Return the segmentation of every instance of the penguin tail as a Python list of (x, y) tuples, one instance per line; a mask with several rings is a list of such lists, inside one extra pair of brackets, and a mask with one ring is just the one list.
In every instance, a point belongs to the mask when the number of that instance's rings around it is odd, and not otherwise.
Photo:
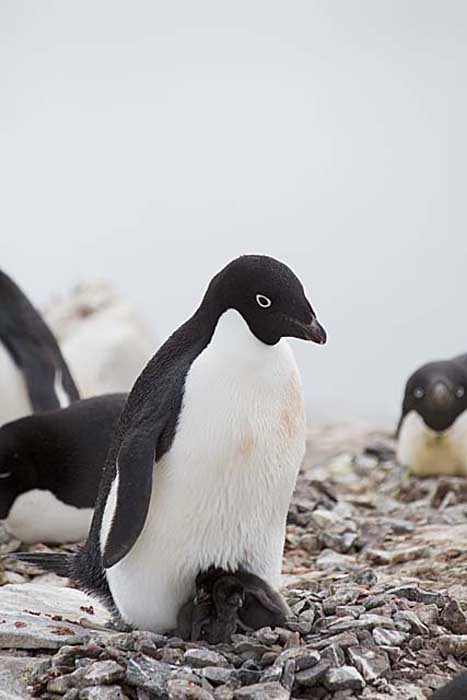
[(10, 553), (1, 557), (5, 563), (18, 561), (35, 566), (47, 572), (52, 572), (64, 577), (71, 577), (73, 573), (73, 563), (74, 555), (61, 552), (20, 552), (16, 553)]

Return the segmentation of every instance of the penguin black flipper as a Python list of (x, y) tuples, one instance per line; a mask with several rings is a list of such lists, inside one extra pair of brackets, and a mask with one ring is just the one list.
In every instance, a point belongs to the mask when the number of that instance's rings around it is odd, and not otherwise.
[(0, 340), (23, 375), (33, 412), (45, 411), (63, 407), (80, 398), (79, 392), (63, 357), (56, 339), (39, 313), (17, 285), (0, 269)]
[(116, 463), (118, 484), (117, 503), (110, 530), (107, 537), (103, 558), (104, 568), (109, 568), (122, 559), (133, 546), (144, 525), (150, 501), (152, 488), (153, 468), (155, 460), (155, 440), (157, 440), (153, 429), (149, 434), (140, 429), (127, 434), (120, 448)]
[(2, 556), (1, 559), (6, 562), (11, 561), (21, 561), (27, 564), (33, 565), (48, 572), (53, 572), (60, 576), (67, 577), (72, 576), (73, 555), (61, 552), (20, 552), (16, 553), (10, 553)]

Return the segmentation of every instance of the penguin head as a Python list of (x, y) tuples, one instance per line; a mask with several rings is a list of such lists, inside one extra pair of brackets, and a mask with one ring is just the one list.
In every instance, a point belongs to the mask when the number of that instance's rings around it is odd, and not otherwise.
[(0, 429), (0, 519), (6, 519), (13, 504), (17, 496), (35, 487), (36, 478), (34, 469), (24, 457), (21, 453), (21, 444), (17, 437), (15, 424), (21, 421), (15, 421), (11, 423), (3, 425)]
[(413, 410), (421, 416), (427, 426), (437, 432), (443, 432), (449, 428), (460, 414), (467, 410), (467, 374), (462, 366), (454, 360), (433, 362), (424, 365), (411, 375), (406, 385), (403, 407), (404, 415)]
[(235, 576), (226, 574), (226, 575), (217, 580), (213, 587), (212, 597), (218, 614), (223, 615), (229, 612), (234, 612), (243, 605), (245, 598), (245, 590), (243, 585)]
[(319, 322), (300, 281), (288, 266), (273, 258), (267, 256), (245, 255), (234, 260), (230, 263), (213, 278), (203, 301), (213, 309), (218, 317), (225, 311), (233, 309), (240, 313), (251, 331), (259, 340), (268, 345), (274, 345), (283, 337), (293, 337), (321, 344), (326, 342), (326, 332)]

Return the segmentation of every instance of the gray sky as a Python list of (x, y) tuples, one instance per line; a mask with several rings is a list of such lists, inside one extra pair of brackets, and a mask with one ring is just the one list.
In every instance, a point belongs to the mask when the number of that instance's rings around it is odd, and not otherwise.
[(85, 278), (108, 277), (139, 307), (162, 339), (193, 311), (210, 277), (231, 258), (244, 252), (267, 253), (287, 261), (303, 279), (330, 337), (324, 349), (295, 342), (312, 415), (395, 420), (407, 373), (426, 360), (467, 351), (467, 215), (466, 211), (467, 113), (467, 5), (464, 1), (377, 0), (206, 2), (4, 1), (0, 5), (0, 189), (0, 263), (39, 304)]

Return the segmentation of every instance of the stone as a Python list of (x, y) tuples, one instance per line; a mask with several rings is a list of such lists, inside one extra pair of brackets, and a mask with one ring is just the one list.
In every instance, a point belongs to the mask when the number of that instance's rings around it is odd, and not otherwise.
[(269, 627), (265, 627), (258, 630), (254, 632), (252, 636), (256, 639), (262, 644), (267, 645), (272, 645), (276, 643), (279, 639), (279, 635), (277, 631), (273, 630)]
[(193, 648), (186, 651), (184, 657), (185, 662), (196, 668), (202, 668), (208, 666), (216, 666), (227, 667), (229, 664), (225, 657), (221, 654), (212, 650), (203, 648)]
[(333, 667), (343, 666), (345, 663), (345, 654), (340, 646), (334, 643), (330, 645), (321, 651), (321, 657), (326, 660), (330, 662), (330, 666)]
[(292, 659), (288, 659), (285, 663), (283, 667), (283, 671), (282, 676), (280, 682), (283, 687), (291, 692), (293, 687), (295, 678), (295, 661)]
[(167, 688), (168, 682), (174, 671), (173, 667), (145, 656), (139, 656), (135, 658), (131, 658), (128, 662), (126, 676), (126, 681), (128, 685), (137, 687), (150, 692), (161, 698), (167, 698)]
[[(99, 604), (94, 601), (94, 615), (89, 615), (86, 611), (90, 599), (78, 590), (67, 588), (55, 588), (29, 583), (27, 584), (7, 585), (2, 587), (0, 599), (0, 648), (35, 649), (57, 649), (64, 645), (73, 645), (89, 641), (92, 627), (97, 624), (99, 628), (109, 621), (109, 613)], [(108, 640), (113, 633), (100, 630), (98, 634)], [(86, 621), (86, 627), (81, 626), (82, 621)]]
[(402, 610), (394, 614), (394, 622), (405, 622), (411, 626), (409, 627), (418, 634), (427, 634), (429, 630), (425, 624), (423, 624), (419, 618), (414, 612)]
[(269, 683), (259, 683), (234, 691), (234, 700), (290, 700), (290, 692), (279, 683), (275, 682)]
[(308, 646), (313, 649), (320, 650), (333, 644), (337, 645), (344, 649), (350, 646), (358, 645), (358, 639), (356, 635), (350, 632), (343, 632), (343, 633), (332, 635), (326, 638), (318, 638), (317, 642), (309, 640)]
[(297, 671), (306, 669), (316, 664), (320, 659), (320, 654), (316, 651), (311, 650), (306, 647), (299, 648), (295, 648), (287, 649), (280, 653), (274, 663), (275, 666), (280, 665), (284, 665), (287, 661), (292, 660), (295, 662), (295, 667)]
[(449, 630), (456, 634), (467, 634), (467, 619), (459, 604), (456, 600), (450, 600), (444, 608), (441, 614), (441, 623)]
[(390, 646), (399, 646), (403, 644), (406, 640), (408, 636), (407, 633), (402, 632), (398, 630), (379, 628), (375, 628), (372, 632), (373, 637), (376, 644), (383, 646), (387, 645)]
[(357, 670), (350, 666), (343, 666), (338, 668), (328, 670), (323, 681), (326, 688), (331, 691), (350, 690), (362, 690), (365, 685), (365, 681)]
[(209, 666), (202, 668), (201, 675), (214, 685), (225, 684), (229, 682), (232, 676), (233, 671), (227, 668), (216, 666)]
[(346, 554), (341, 554), (329, 549), (325, 549), (320, 553), (315, 562), (316, 568), (326, 571), (332, 570), (333, 571), (346, 571), (344, 572), (355, 570), (357, 567), (355, 559), (353, 556)]
[(168, 696), (169, 700), (214, 700), (214, 695), (209, 691), (189, 681), (178, 679), (173, 679), (168, 681)]
[(0, 655), (0, 700), (26, 700), (32, 697), (27, 687), (27, 682), (31, 675), (43, 665), (43, 660), (39, 658), (29, 657), (17, 657)]
[(108, 686), (92, 686), (82, 689), (79, 693), (79, 700), (127, 700), (127, 697), (119, 686), (114, 685)]
[(452, 634), (448, 635), (442, 635), (435, 640), (441, 653), (446, 656), (450, 654), (455, 657), (461, 657), (467, 654), (467, 635), (457, 635)]
[(52, 679), (47, 684), (47, 690), (52, 693), (56, 693), (63, 694), (70, 689), (81, 687), (81, 682), (86, 671), (86, 668), (79, 668), (71, 673), (62, 675)]
[(366, 557), (375, 564), (384, 565), (393, 565), (411, 561), (422, 558), (426, 558), (431, 556), (431, 547), (424, 545), (417, 545), (417, 546), (391, 551), (387, 550), (367, 549), (366, 552)]
[(91, 686), (96, 685), (111, 685), (123, 679), (125, 674), (124, 669), (117, 662), (110, 660), (106, 660), (102, 661), (97, 661), (91, 664), (87, 669), (83, 679), (82, 684)]
[(360, 645), (356, 647), (349, 647), (347, 651), (351, 662), (368, 682), (372, 682), (378, 678), (387, 674), (391, 669), (389, 658), (385, 651), (377, 647), (366, 647)]
[(295, 674), (295, 680), (299, 685), (307, 687), (312, 687), (318, 684), (321, 680), (331, 668), (331, 663), (328, 659), (322, 658), (318, 663), (311, 667)]
[(394, 596), (398, 598), (403, 598), (410, 601), (427, 604), (435, 604), (439, 606), (444, 605), (446, 598), (441, 594), (429, 592), (414, 585), (405, 585), (392, 588), (386, 591), (386, 596)]

